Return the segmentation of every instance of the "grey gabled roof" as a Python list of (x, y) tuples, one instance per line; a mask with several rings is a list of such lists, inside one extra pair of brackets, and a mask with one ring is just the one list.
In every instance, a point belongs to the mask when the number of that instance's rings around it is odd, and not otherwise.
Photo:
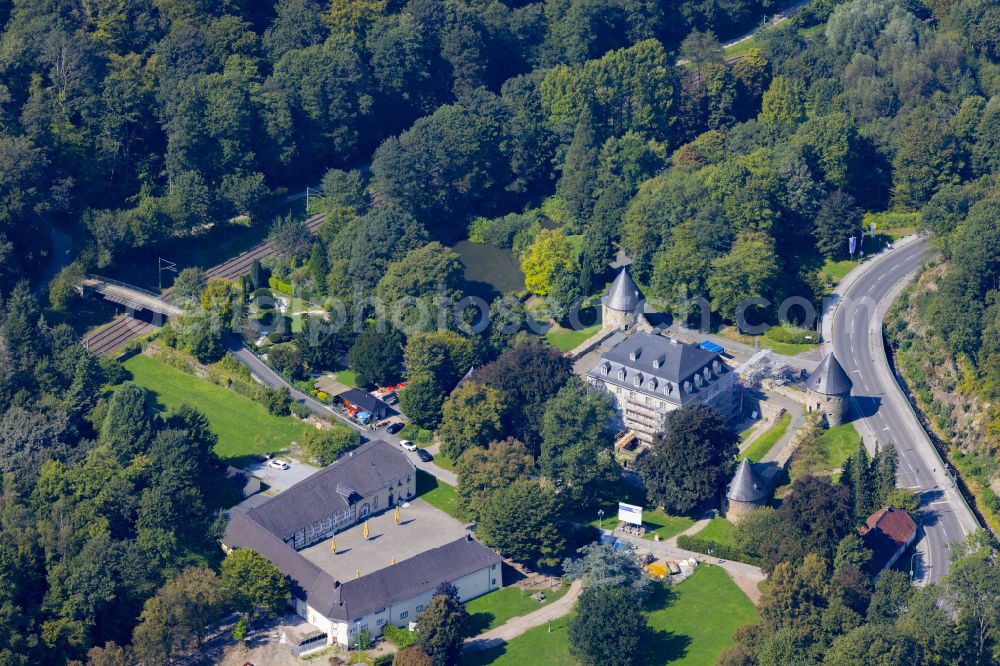
[(603, 304), (612, 309), (625, 312), (634, 312), (645, 298), (630, 276), (627, 267), (623, 267), (616, 277), (605, 296), (601, 300)]
[(353, 619), (434, 589), (443, 582), (450, 582), (502, 561), (498, 554), (475, 541), (469, 534), (462, 538), (434, 549), (425, 551), (415, 556), (362, 577), (342, 583), (342, 599), (346, 608), (344, 619)]
[(331, 608), (339, 603), (339, 591), (332, 576), (310, 561), (252, 519), (247, 513), (237, 509), (233, 513), (222, 539), (222, 543), (229, 549), (249, 548), (262, 554), (280, 571), (292, 581), (294, 595), (305, 600), (309, 605), (318, 610)]
[(854, 385), (843, 368), (832, 353), (828, 353), (806, 381), (806, 388), (820, 394), (827, 395), (839, 395), (849, 393)]
[(755, 502), (765, 499), (769, 494), (769, 488), (756, 472), (753, 463), (745, 457), (739, 465), (727, 492), (727, 498), (732, 501), (745, 502)]
[(363, 445), (326, 467), (249, 511), (250, 517), (263, 528), (283, 540), (289, 538), (297, 531), (351, 507), (349, 501), (355, 495), (341, 491), (348, 488), (363, 497), (416, 473), (415, 467), (405, 454), (395, 446), (383, 440), (374, 440)]
[(254, 521), (246, 512), (235, 511), (221, 542), (230, 548), (249, 548), (260, 552), (280, 571), (292, 580), (292, 593), (328, 618), (348, 621), (356, 619), (374, 611), (433, 590), (443, 582), (453, 582), (464, 576), (500, 562), (499, 555), (467, 536), (357, 579), (341, 582), (283, 542)]
[(350, 388), (335, 396), (341, 400), (345, 400), (368, 412), (386, 414), (392, 407), (382, 400), (362, 390), (355, 388)]

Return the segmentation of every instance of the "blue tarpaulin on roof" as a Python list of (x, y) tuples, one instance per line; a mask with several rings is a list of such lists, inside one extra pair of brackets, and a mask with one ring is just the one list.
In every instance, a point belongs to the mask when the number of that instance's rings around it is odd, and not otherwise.
[(356, 418), (360, 421), (367, 421), (372, 417), (371, 413), (366, 411), (356, 413)]
[(707, 340), (700, 343), (699, 346), (702, 349), (715, 353), (721, 353), (725, 350), (723, 347), (713, 342)]

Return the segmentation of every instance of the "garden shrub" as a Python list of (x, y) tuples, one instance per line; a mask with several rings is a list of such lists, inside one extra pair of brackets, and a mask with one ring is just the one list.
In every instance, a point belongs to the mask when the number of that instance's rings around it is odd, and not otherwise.
[(395, 645), (400, 650), (416, 645), (418, 641), (418, 634), (406, 628), (398, 627), (394, 625), (386, 625), (383, 630), (383, 635), (387, 640)]
[(679, 548), (705, 554), (712, 550), (712, 556), (759, 566), (762, 562), (761, 558), (749, 554), (734, 546), (717, 542), (709, 539), (699, 538), (695, 536), (682, 535), (677, 538), (677, 544)]

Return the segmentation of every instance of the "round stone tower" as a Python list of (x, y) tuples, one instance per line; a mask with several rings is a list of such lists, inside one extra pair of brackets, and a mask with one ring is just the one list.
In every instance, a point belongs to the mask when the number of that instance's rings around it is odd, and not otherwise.
[(627, 267), (623, 267), (614, 280), (606, 295), (602, 297), (602, 327), (606, 330), (616, 329), (625, 330), (631, 327), (635, 322), (637, 316), (642, 313), (642, 306), (644, 302), (644, 296), (635, 284), (630, 275)]
[(841, 425), (844, 421), (849, 409), (850, 393), (853, 385), (847, 374), (832, 353), (828, 353), (806, 382), (807, 411), (812, 412), (819, 412), (823, 414), (831, 427)]
[(739, 465), (733, 478), (727, 490), (722, 509), (725, 517), (732, 522), (736, 522), (755, 509), (765, 506), (770, 495), (770, 491), (768, 486), (755, 471), (753, 463), (745, 457)]

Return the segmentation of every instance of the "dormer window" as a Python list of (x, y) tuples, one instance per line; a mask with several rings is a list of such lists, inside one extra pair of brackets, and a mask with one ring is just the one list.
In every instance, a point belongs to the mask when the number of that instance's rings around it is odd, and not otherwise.
[(610, 367), (610, 366), (606, 364), (607, 365), (602, 366), (602, 374), (606, 376), (609, 375)]
[(670, 382), (666, 382), (664, 388), (664, 393), (668, 395), (670, 395), (672, 391), (672, 385)]
[(641, 347), (630, 352), (629, 355), (630, 360), (634, 362), (635, 361), (640, 357), (641, 353)]
[(708, 366), (706, 366), (703, 370), (703, 375), (705, 379), (705, 380), (709, 380), (713, 377), (711, 377), (711, 372)]
[(704, 380), (701, 374), (695, 374), (694, 376), (695, 384), (699, 387), (703, 386)]
[(618, 374), (618, 378), (620, 381), (624, 381), (626, 374), (625, 370), (621, 369)]
[(722, 369), (720, 361), (717, 359), (713, 361), (712, 365), (714, 372), (718, 375), (722, 374), (721, 373)]
[(659, 369), (661, 366), (661, 359), (657, 358), (653, 360), (652, 364), (654, 369)]
[(647, 384), (647, 388), (652, 391), (655, 391), (656, 387), (656, 380), (651, 378)]
[(638, 387), (641, 385), (641, 378), (640, 376), (636, 376), (633, 381), (635, 386)]
[(684, 383), (684, 389), (688, 394), (693, 393), (694, 388), (693, 384), (689, 381), (686, 380)]

